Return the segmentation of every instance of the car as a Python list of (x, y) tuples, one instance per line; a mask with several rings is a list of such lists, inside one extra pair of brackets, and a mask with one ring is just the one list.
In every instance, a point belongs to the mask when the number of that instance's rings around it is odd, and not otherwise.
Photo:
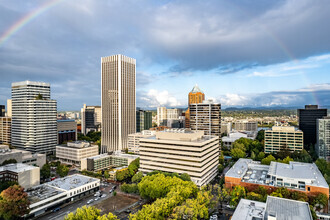
[(128, 209), (124, 211), (127, 213), (131, 213), (131, 210)]
[(115, 185), (111, 188), (116, 189), (117, 186)]
[(106, 194), (104, 194), (100, 197), (102, 198), (106, 197)]
[(212, 217), (211, 215), (209, 219), (212, 220), (217, 220), (218, 218), (219, 217), (215, 214), (212, 215)]
[(62, 208), (58, 207), (52, 210), (54, 211), (51, 212), (56, 212), (60, 210)]
[(89, 204), (93, 202), (92, 198), (91, 200), (89, 200), (88, 199), (87, 204)]
[(96, 197), (97, 197), (101, 194), (98, 192), (93, 195)]
[(93, 200), (96, 201), (100, 200), (99, 199), (99, 197), (97, 197)]
[(113, 192), (113, 189), (112, 189), (108, 192), (111, 193)]

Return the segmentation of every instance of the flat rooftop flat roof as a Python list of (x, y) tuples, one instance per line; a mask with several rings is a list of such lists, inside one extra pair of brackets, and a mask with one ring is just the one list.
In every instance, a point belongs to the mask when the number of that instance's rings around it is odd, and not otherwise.
[(87, 158), (90, 159), (99, 159), (104, 158), (112, 156), (106, 153), (103, 154), (100, 154), (95, 156), (89, 157)]
[(32, 205), (33, 204), (39, 202), (46, 199), (66, 192), (65, 190), (57, 189), (59, 188), (52, 187), (46, 184), (41, 184), (41, 185), (34, 187), (33, 188), (26, 191), (28, 195), (28, 198)]
[(245, 199), (241, 199), (231, 219), (234, 220), (247, 220), (264, 219), (265, 212), (266, 208), (266, 203), (255, 201)]
[(63, 178), (56, 179), (50, 182), (46, 183), (47, 185), (58, 188), (63, 190), (68, 191), (72, 189), (77, 188), (86, 184), (91, 183), (89, 182), (99, 181), (99, 179), (86, 176), (78, 174), (74, 174)]
[(275, 219), (295, 220), (299, 219), (300, 220), (312, 220), (311, 212), (310, 211), (309, 204), (306, 202), (299, 201), (295, 200), (291, 200), (277, 197), (268, 196), (267, 198), (266, 207), (266, 216), (274, 216), (277, 218)]
[(271, 176), (275, 176), (278, 178), (284, 178), (300, 180), (306, 182), (306, 185), (329, 188), (328, 184), (321, 173), (317, 167), (314, 163), (291, 162), (287, 164), (272, 161), (270, 165), (263, 165), (258, 161), (254, 161), (251, 159), (241, 158), (227, 171), (226, 176), (236, 178), (240, 178), (242, 182), (248, 182), (252, 183), (268, 185), (273, 185), (270, 183), (266, 183), (267, 175)]
[(15, 163), (11, 164), (8, 164), (4, 166), (1, 166), (0, 168), (0, 172), (2, 171), (6, 171), (6, 170), (18, 173), (23, 172), (28, 170), (32, 170), (37, 168), (39, 168), (34, 166), (21, 163)]

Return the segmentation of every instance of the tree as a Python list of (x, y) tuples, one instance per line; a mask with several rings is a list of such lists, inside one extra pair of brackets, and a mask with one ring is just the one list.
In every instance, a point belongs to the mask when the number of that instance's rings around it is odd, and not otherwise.
[(264, 135), (265, 131), (264, 130), (260, 130), (259, 132), (258, 130), (258, 133), (256, 137), (256, 141), (257, 140), (262, 143), (264, 140)]
[(191, 181), (190, 175), (186, 173), (183, 173), (178, 177), (184, 181)]
[(40, 170), (40, 174), (43, 179), (50, 178), (51, 174), (51, 171), (50, 164), (46, 163), (47, 164), (44, 164)]
[(98, 209), (94, 206), (86, 207), (88, 206), (83, 206), (82, 208), (78, 208), (73, 214), (72, 212), (65, 216), (64, 220), (118, 220), (118, 218), (114, 215), (111, 213), (100, 216), (100, 210)]
[(17, 163), (16, 159), (7, 159), (9, 160), (5, 160), (2, 164), (2, 166), (9, 164)]
[(0, 193), (4, 190), (10, 187), (10, 186), (17, 185), (18, 185), (18, 183), (14, 181), (0, 181)]
[(221, 174), (222, 174), (223, 170), (224, 170), (224, 166), (221, 164), (219, 164), (218, 167), (218, 173)]
[(244, 158), (246, 155), (246, 154), (242, 149), (238, 148), (232, 148), (231, 151), (231, 157), (232, 155), (233, 159), (237, 159), (236, 160), (240, 158)]
[(282, 160), (282, 164), (283, 163), (289, 164), (290, 161), (292, 161), (294, 160), (290, 157), (288, 156)]
[(265, 158), (261, 160), (261, 164), (268, 165), (270, 165), (271, 161), (276, 161), (275, 157), (274, 157), (271, 155), (270, 155)]
[(28, 199), (28, 195), (27, 194), (21, 186), (17, 185), (14, 185), (1, 192), (0, 197), (0, 215), (2, 218), (6, 220), (15, 219), (19, 217), (29, 213), (29, 207), (30, 203)]
[(326, 160), (320, 158), (316, 160), (315, 164), (316, 164), (318, 168), (321, 172), (323, 175), (327, 172), (327, 168), (328, 164), (327, 164)]
[(125, 169), (119, 170), (116, 172), (116, 180), (122, 182), (120, 181), (124, 181), (127, 180), (130, 176), (129, 170), (126, 168)]
[(62, 164), (61, 164), (57, 167), (56, 172), (60, 177), (64, 177), (67, 176), (68, 172), (69, 172), (69, 168), (66, 166)]
[(138, 172), (131, 178), (133, 179), (131, 179), (133, 183), (139, 183), (142, 179), (143, 177), (143, 173), (142, 172)]
[(321, 193), (320, 193), (313, 199), (312, 204), (315, 207), (320, 207), (322, 210), (322, 208), (327, 206), (328, 202), (327, 196), (325, 194)]
[(292, 191), (290, 195), (290, 199), (294, 200), (305, 201), (303, 202), (308, 202), (308, 197), (305, 193), (297, 191)]
[(234, 187), (231, 193), (231, 198), (230, 205), (236, 207), (238, 204), (241, 198), (245, 198), (246, 196), (246, 189), (242, 186), (238, 185)]
[(130, 177), (131, 177), (138, 171), (140, 163), (139, 160), (139, 158), (138, 158), (134, 160), (129, 164), (128, 169)]
[(138, 192), (138, 188), (137, 184), (127, 184), (125, 183), (121, 185), (120, 188), (123, 192), (130, 193), (138, 193), (139, 191)]
[(265, 158), (265, 153), (263, 152), (259, 152), (259, 153), (256, 158), (256, 160), (260, 161)]
[(257, 201), (264, 202), (264, 197), (261, 195), (257, 193), (253, 192), (249, 192), (248, 194), (247, 192), (247, 199)]

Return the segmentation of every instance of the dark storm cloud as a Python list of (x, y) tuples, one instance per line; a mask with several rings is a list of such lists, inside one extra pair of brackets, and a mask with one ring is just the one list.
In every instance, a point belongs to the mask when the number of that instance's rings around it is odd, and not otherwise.
[[(330, 19), (330, 2), (326, 0), (307, 0), (267, 1), (259, 0), (251, 2), (247, 0), (221, 1), (217, 0), (203, 1), (199, 0), (169, 1), (126, 1), (116, 0), (112, 1), (72, 0), (63, 2), (48, 10), (33, 20), (16, 33), (0, 47), (0, 102), (5, 102), (6, 97), (10, 98), (10, 83), (15, 81), (32, 80), (50, 82), (52, 86), (53, 96), (58, 98), (59, 109), (79, 109), (83, 103), (92, 104), (100, 104), (100, 57), (121, 53), (136, 58), (138, 72), (143, 72), (143, 68), (150, 64), (158, 64), (171, 71), (180, 72), (212, 69), (221, 74), (233, 73), (245, 68), (282, 62), (295, 58), (302, 58), (330, 51), (330, 27), (327, 23)], [(43, 1), (13, 1), (0, 1), (0, 35), (23, 16), (45, 2)], [(140, 74), (137, 78), (138, 90), (151, 81), (151, 77), (146, 77)]]

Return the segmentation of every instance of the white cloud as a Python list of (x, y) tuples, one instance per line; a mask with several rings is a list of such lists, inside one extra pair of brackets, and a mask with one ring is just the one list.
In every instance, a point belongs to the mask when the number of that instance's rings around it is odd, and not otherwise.
[(237, 94), (233, 94), (229, 93), (225, 95), (220, 97), (219, 99), (221, 104), (227, 106), (244, 106), (249, 104), (250, 98), (246, 96)]
[(145, 94), (140, 94), (138, 98), (141, 100), (139, 101), (138, 102), (136, 106), (153, 108), (161, 106), (172, 107), (177, 107), (182, 106), (182, 103), (175, 97), (166, 90), (160, 91), (159, 91), (155, 89), (151, 89)]

